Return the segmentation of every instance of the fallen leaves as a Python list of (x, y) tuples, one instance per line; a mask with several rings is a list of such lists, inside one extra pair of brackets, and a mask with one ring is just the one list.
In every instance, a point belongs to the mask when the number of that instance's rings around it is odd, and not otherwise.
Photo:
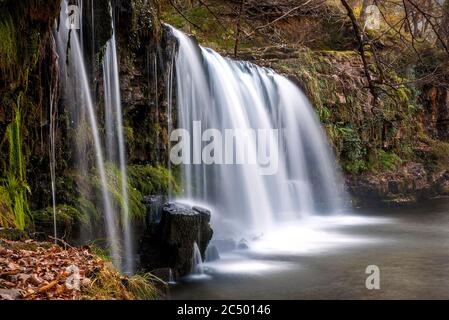
[(69, 246), (65, 249), (48, 242), (37, 242), (32, 240), (18, 241), (5, 240), (0, 238), (0, 300), (4, 299), (11, 300), (17, 299), (38, 300), (49, 299), (62, 300), (85, 299), (105, 299), (109, 300), (116, 299), (152, 299), (160, 297), (166, 294), (167, 287), (165, 283), (149, 274), (137, 275), (130, 277), (121, 275), (111, 262), (106, 261), (92, 253), (89, 247), (74, 248)]
[[(0, 288), (1, 292), (0, 299), (20, 298), (25, 299), (80, 299), (83, 288), (90, 285), (92, 281), (89, 277), (104, 267), (104, 261), (91, 253), (88, 247), (63, 249), (59, 246), (36, 242), (32, 240), (20, 241), (12, 241), (0, 239)], [(79, 286), (70, 285), (73, 280), (79, 281)]]

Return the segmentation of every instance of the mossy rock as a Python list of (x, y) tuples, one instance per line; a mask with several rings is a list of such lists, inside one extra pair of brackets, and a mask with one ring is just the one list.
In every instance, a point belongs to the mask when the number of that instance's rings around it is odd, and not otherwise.
[[(82, 225), (86, 225), (89, 221), (88, 217), (85, 213), (80, 211), (76, 208), (69, 205), (57, 205), (55, 209), (56, 215), (56, 226), (58, 238), (71, 239), (75, 238), (79, 235), (77, 233)], [(53, 207), (49, 207), (44, 209), (32, 212), (34, 231), (38, 233), (42, 233), (46, 235), (54, 235), (54, 214)]]
[(14, 241), (24, 240), (29, 238), (29, 236), (27, 232), (18, 229), (10, 228), (0, 228), (0, 238), (3, 239)]
[(181, 190), (176, 180), (169, 170), (161, 166), (141, 165), (132, 165), (128, 167), (128, 175), (130, 180), (130, 184), (144, 195), (161, 194), (177, 193)]

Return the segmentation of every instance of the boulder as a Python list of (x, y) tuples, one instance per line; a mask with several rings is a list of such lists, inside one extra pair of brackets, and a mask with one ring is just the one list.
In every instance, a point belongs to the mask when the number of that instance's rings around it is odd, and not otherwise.
[(151, 270), (163, 268), (172, 268), (175, 279), (188, 274), (192, 268), (192, 261), (194, 249), (194, 243), (196, 242), (198, 246), (203, 260), (205, 259), (205, 252), (213, 233), (210, 224), (210, 211), (204, 208), (198, 207), (191, 207), (184, 204), (172, 202), (168, 202), (162, 206), (160, 214), (160, 219), (148, 227), (145, 234), (140, 243), (140, 259), (143, 269), (147, 270)]

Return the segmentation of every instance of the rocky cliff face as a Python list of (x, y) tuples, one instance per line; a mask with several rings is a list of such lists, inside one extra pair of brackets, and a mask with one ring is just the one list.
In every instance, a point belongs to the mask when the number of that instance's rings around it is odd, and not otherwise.
[[(49, 182), (47, 178), (48, 168), (49, 104), (55, 91), (57, 71), (55, 64), (56, 58), (54, 48), (54, 42), (51, 36), (51, 30), (59, 11), (59, 0), (49, 1), (26, 0), (18, 2), (17, 1), (1, 0), (0, 5), (0, 140), (0, 166), (2, 170), (0, 174), (2, 181), (9, 177), (9, 182), (18, 181), (23, 188), (28, 185), (33, 192), (33, 203), (40, 207), (49, 200), (48, 186)], [(24, 201), (24, 191), (17, 187), (14, 192), (22, 195), (18, 197)], [(17, 128), (15, 135), (7, 135), (8, 128)], [(45, 183), (47, 191), (41, 188)]]
[[(267, 29), (253, 37), (245, 37), (239, 44), (237, 57), (272, 68), (288, 77), (301, 86), (315, 107), (327, 133), (352, 194), (360, 200), (404, 202), (448, 192), (449, 140), (449, 95), (444, 77), (440, 84), (412, 85), (399, 86), (392, 94), (381, 94), (379, 103), (375, 103), (368, 91), (360, 59), (354, 50), (350, 27), (347, 23), (339, 26), (333, 18), (325, 19), (320, 12), (304, 11)], [(161, 23), (162, 19), (196, 35), (200, 42), (228, 55), (234, 55), (235, 12), (221, 1), (212, 1), (208, 9), (198, 6), (184, 10), (189, 20), (202, 28), (202, 32), (196, 29), (164, 2), (137, 0), (113, 1), (119, 47), (121, 90), (124, 112), (128, 159), (132, 165), (166, 165), (168, 161), (168, 119), (170, 99), (168, 85), (173, 70), (172, 61), (176, 43)], [(11, 167), (9, 143), (6, 134), (7, 127), (15, 120), (19, 109), (22, 117), (20, 149), (23, 153), (25, 180), (30, 188), (27, 198), (32, 210), (43, 209), (51, 204), (48, 152), (49, 148), (49, 106), (55, 86), (57, 70), (55, 51), (51, 31), (59, 11), (59, 1), (22, 1), (18, 3), (2, 0), (0, 34), (2, 45), (0, 49), (0, 140), (4, 141), (0, 158), (4, 170), (0, 176), (6, 177)], [(74, 161), (71, 148), (69, 120), (63, 100), (59, 99), (57, 117), (57, 190), (65, 190), (58, 193), (58, 203), (65, 204), (71, 201), (76, 188), (71, 170)], [(101, 66), (102, 50), (111, 32), (108, 8), (105, 1), (96, 1), (94, 13), (96, 44), (92, 47), (85, 41), (86, 48), (93, 53), (88, 58), (93, 67), (91, 77), (94, 90), (101, 106), (103, 92)], [(249, 12), (241, 21), (241, 32), (251, 34), (253, 24), (263, 18)], [(210, 11), (222, 13), (219, 25)], [(172, 120), (176, 124), (176, 113), (173, 109)], [(388, 77), (394, 78), (399, 76), (392, 72)], [(89, 20), (84, 27), (89, 28)]]
[(359, 204), (374, 202), (401, 203), (415, 201), (419, 199), (438, 195), (447, 194), (447, 177), (449, 172), (448, 155), (449, 150), (447, 120), (449, 104), (447, 99), (448, 91), (444, 86), (409, 87), (403, 86), (387, 94), (381, 95), (379, 102), (375, 104), (371, 95), (366, 89), (367, 83), (359, 56), (355, 52), (319, 51), (312, 51), (306, 48), (289, 48), (264, 49), (260, 54), (252, 55), (255, 62), (272, 68), (285, 75), (302, 87), (315, 107), (332, 145), (336, 156), (346, 178), (347, 187)]
[[(430, 83), (416, 81), (416, 73), (425, 76), (430, 71), (413, 62), (403, 70), (399, 67), (385, 70), (382, 76), (387, 83), (400, 83), (392, 87), (384, 87), (375, 101), (369, 90), (367, 81), (350, 22), (336, 2), (329, 1), (318, 9), (305, 6), (288, 17), (272, 22), (282, 8), (275, 5), (266, 6), (262, 3), (251, 3), (240, 12), (237, 4), (218, 0), (211, 0), (206, 8), (201, 5), (179, 3), (187, 19), (180, 18), (170, 5), (161, 4), (161, 18), (188, 32), (194, 33), (202, 44), (213, 48), (223, 54), (267, 66), (288, 77), (302, 87), (315, 108), (326, 130), (339, 164), (346, 178), (348, 189), (359, 203), (376, 202), (393, 202), (398, 203), (415, 201), (420, 198), (446, 193), (449, 148), (447, 120), (448, 97), (447, 88), (449, 69), (446, 62), (438, 66), (439, 74), (437, 80)], [(374, 43), (377, 49), (392, 55), (403, 56), (400, 43), (389, 36)], [(443, 61), (436, 49), (429, 48), (423, 51), (423, 58), (433, 66), (436, 61)], [(213, 12), (221, 12), (218, 22)], [(235, 41), (236, 34), (240, 35), (238, 46)]]

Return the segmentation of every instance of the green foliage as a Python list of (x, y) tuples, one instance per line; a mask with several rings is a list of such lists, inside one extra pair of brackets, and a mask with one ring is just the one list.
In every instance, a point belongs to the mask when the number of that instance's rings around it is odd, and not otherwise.
[[(15, 112), (14, 120), (8, 125), (6, 132), (6, 137), (9, 147), (9, 160), (6, 179), (4, 179), (3, 186), (9, 196), (9, 202), (7, 201), (10, 205), (14, 214), (14, 226), (20, 230), (24, 230), (26, 225), (26, 218), (29, 213), (27, 198), (26, 194), (31, 190), (26, 182), (25, 163), (22, 150), (21, 117), (20, 107), (21, 101), (21, 95), (19, 95)], [(4, 196), (4, 200), (8, 197)]]
[(7, 228), (14, 225), (14, 215), (12, 201), (9, 194), (8, 190), (3, 186), (0, 185), (0, 226), (6, 228)]
[[(19, 107), (16, 107), (14, 121), (9, 125), (7, 129), (6, 136), (8, 140), (9, 146), (9, 173), (16, 177), (20, 180), (24, 180), (25, 174), (24, 162), (22, 150), (21, 124), (21, 113)], [(18, 105), (20, 105), (20, 96), (18, 100)]]
[[(66, 213), (72, 216), (74, 221), (78, 221), (88, 226), (94, 227), (102, 224), (103, 220), (103, 199), (101, 179), (96, 169), (94, 169), (86, 175), (82, 176), (78, 173), (73, 173), (67, 172), (62, 180), (58, 182), (60, 186), (61, 192), (58, 197), (67, 204), (60, 207), (64, 209), (62, 213)], [(142, 219), (146, 214), (146, 209), (142, 202), (143, 194), (167, 194), (170, 188), (173, 192), (178, 192), (179, 188), (174, 179), (164, 167), (153, 167), (149, 165), (134, 165), (128, 167), (128, 179), (127, 186), (129, 213), (130, 219)], [(122, 195), (122, 188), (121, 183), (122, 179), (120, 170), (112, 163), (105, 164), (105, 171), (107, 183), (107, 191), (111, 200), (113, 208), (118, 211), (125, 210), (125, 200)], [(42, 212), (33, 212), (33, 215), (38, 214), (37, 222), (42, 222)], [(49, 214), (53, 211), (48, 208), (44, 211)], [(61, 219), (67, 216), (61, 215)], [(69, 210), (70, 207), (74, 211)]]
[(155, 299), (159, 296), (158, 292), (153, 284), (155, 282), (160, 282), (161, 284), (165, 284), (160, 280), (158, 279), (150, 273), (142, 274), (142, 275), (138, 274), (134, 275), (128, 279), (127, 288), (130, 292), (132, 294), (139, 300), (151, 300)]
[(17, 54), (16, 31), (12, 17), (9, 15), (4, 14), (4, 15), (0, 21), (0, 44), (1, 42), (0, 51), (0, 70), (1, 70), (11, 76), (14, 74), (14, 68), (16, 67), (18, 55)]
[[(194, 6), (183, 10), (184, 16), (190, 21), (202, 29), (198, 30), (191, 25), (188, 21), (177, 12), (172, 10), (163, 12), (162, 18), (165, 22), (170, 24), (177, 28), (192, 34), (203, 44), (218, 50), (229, 50), (233, 48), (235, 43), (234, 32), (235, 27), (232, 24), (224, 28), (218, 23), (216, 18), (210, 13), (208, 9), (203, 6)], [(245, 44), (241, 43), (241, 47), (245, 46)]]
[(30, 71), (37, 63), (40, 53), (41, 36), (40, 32), (39, 25), (30, 23), (30, 19), (27, 12), (27, 6), (33, 5), (23, 0), (18, 3), (10, 4), (0, 8), (0, 71), (5, 81), (9, 82), (11, 89), (20, 84), (24, 84), (26, 89), (28, 82), (28, 78)]
[(348, 161), (344, 162), (343, 166), (346, 172), (353, 174), (359, 174), (367, 170), (368, 170), (368, 165), (366, 161), (362, 159), (354, 159), (356, 160)]
[(103, 260), (108, 261), (112, 261), (111, 257), (109, 256), (108, 251), (104, 249), (94, 241), (94, 242), (91, 243), (90, 242), (89, 247), (92, 252), (93, 253), (98, 256)]
[[(55, 209), (56, 209), (56, 216), (57, 226), (61, 229), (62, 226), (66, 230), (68, 230), (77, 224), (83, 224), (85, 225), (89, 223), (89, 217), (87, 213), (80, 210), (72, 206), (67, 205), (63, 204), (64, 205), (57, 205)], [(53, 222), (54, 216), (53, 207), (47, 207), (47, 208), (35, 211), (32, 212), (33, 221), (41, 226), (49, 225), (53, 226)]]
[(388, 171), (394, 171), (398, 166), (402, 164), (402, 160), (398, 155), (393, 152), (389, 152), (382, 150), (377, 150), (377, 153), (378, 163), (380, 167)]
[(101, 216), (93, 202), (86, 198), (82, 196), (78, 198), (77, 198), (75, 202), (75, 206), (77, 207), (79, 211), (84, 213), (90, 220), (92, 223), (101, 222)]
[[(105, 169), (107, 184), (107, 190), (110, 194), (113, 205), (121, 210), (125, 210), (125, 200), (122, 195), (122, 188), (121, 183), (122, 179), (120, 170), (112, 163), (106, 163)], [(127, 189), (128, 195), (129, 217), (132, 219), (140, 218), (145, 216), (146, 210), (145, 206), (141, 203), (142, 195), (139, 191), (130, 184), (128, 178)], [(97, 198), (101, 198), (102, 186), (100, 177), (98, 173), (93, 173), (91, 180), (94, 191), (98, 194)]]
[(419, 160), (423, 161), (426, 168), (431, 172), (436, 172), (449, 169), (449, 143), (433, 139), (421, 132), (419, 136), (419, 140), (429, 146), (429, 150), (415, 150), (417, 156)]
[(176, 193), (180, 192), (180, 188), (175, 179), (172, 175), (165, 167), (159, 166), (154, 167), (149, 165), (133, 165), (128, 167), (128, 173), (130, 184), (142, 193), (146, 195), (151, 194), (168, 194), (169, 192)]
[(354, 174), (358, 174), (368, 169), (367, 164), (365, 160), (366, 154), (366, 149), (363, 144), (359, 134), (355, 129), (350, 126), (341, 127), (337, 126), (336, 129), (336, 134), (338, 138), (342, 140), (342, 145), (341, 154), (344, 159), (343, 164), (343, 168), (348, 172)]
[(82, 299), (109, 300), (138, 300), (136, 299), (145, 300), (155, 299), (160, 295), (155, 285), (157, 280), (155, 277), (148, 274), (142, 275), (134, 275), (130, 277), (122, 277), (118, 271), (109, 263), (106, 263), (104, 267), (99, 268), (98, 272), (91, 275), (92, 282), (83, 289), (83, 294)]

